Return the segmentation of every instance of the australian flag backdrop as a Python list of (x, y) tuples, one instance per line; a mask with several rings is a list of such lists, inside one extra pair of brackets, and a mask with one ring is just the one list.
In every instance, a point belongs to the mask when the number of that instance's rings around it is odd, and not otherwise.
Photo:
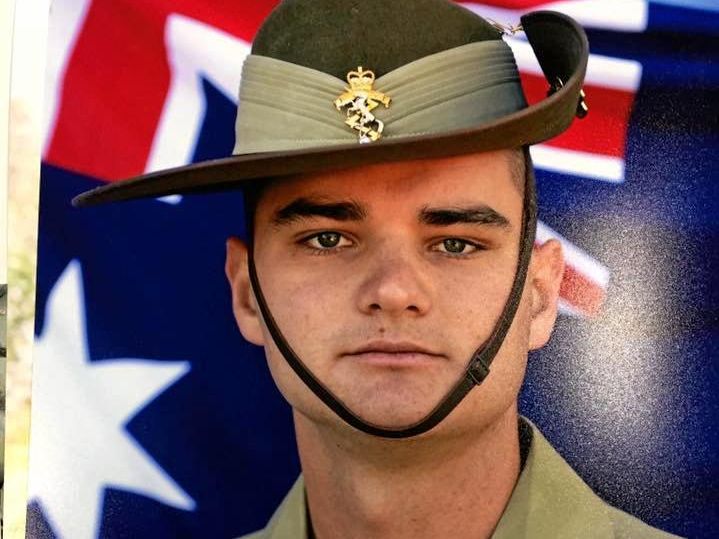
[[(223, 270), (225, 238), (245, 234), (240, 194), (174, 196), (77, 210), (68, 201), (83, 190), (140, 173), (231, 154), (239, 74), (257, 27), (274, 6), (275, 0), (54, 0), (51, 11), (41, 194), (37, 309), (27, 535), (33, 538), (231, 538), (262, 527), (299, 472), (290, 411), (268, 374), (261, 349), (245, 343), (236, 329)], [(540, 216), (538, 242), (555, 236), (564, 244), (567, 266), (561, 290), (561, 315), (549, 346), (532, 355), (520, 406), (592, 488), (611, 503), (660, 528), (688, 537), (716, 538), (719, 527), (719, 278), (719, 4), (712, 0), (491, 0), (462, 4), (501, 23), (517, 23), (522, 12), (547, 8), (566, 12), (586, 26), (592, 48), (585, 88), (591, 113), (561, 137), (532, 149), (538, 177)], [(522, 33), (506, 38), (514, 50), (530, 102), (539, 100), (548, 90)]]

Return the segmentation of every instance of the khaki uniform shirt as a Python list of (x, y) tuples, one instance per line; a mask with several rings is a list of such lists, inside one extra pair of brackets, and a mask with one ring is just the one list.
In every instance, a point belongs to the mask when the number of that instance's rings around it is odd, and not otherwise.
[[(544, 539), (668, 539), (677, 537), (651, 527), (631, 515), (609, 505), (596, 495), (570, 467), (542, 435), (536, 427), (532, 426), (533, 437), (526, 461), (508, 504), (493, 534), (491, 539)], [(246, 536), (242, 539), (307, 539), (306, 510), (303, 479), (301, 475), (272, 517), (265, 529)]]

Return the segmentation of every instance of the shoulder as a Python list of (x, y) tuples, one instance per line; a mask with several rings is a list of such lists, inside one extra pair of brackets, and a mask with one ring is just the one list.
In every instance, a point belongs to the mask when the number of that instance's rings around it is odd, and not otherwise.
[(650, 526), (639, 519), (623, 511), (611, 506), (607, 505), (607, 511), (608, 517), (613, 527), (615, 539), (675, 539), (679, 537)]
[(243, 536), (237, 539), (304, 539), (307, 537), (306, 522), (306, 512), (304, 490), (304, 482), (301, 474), (273, 515), (264, 529)]
[(595, 539), (668, 539), (675, 536), (651, 527), (640, 520), (610, 505), (594, 493), (550, 444), (536, 427), (527, 421), (531, 428), (530, 447), (524, 466), (508, 504), (492, 539), (508, 539), (538, 537), (552, 537), (556, 539), (573, 539), (577, 537), (591, 537)]
[(239, 537), (238, 539), (265, 539), (267, 536), (264, 529)]

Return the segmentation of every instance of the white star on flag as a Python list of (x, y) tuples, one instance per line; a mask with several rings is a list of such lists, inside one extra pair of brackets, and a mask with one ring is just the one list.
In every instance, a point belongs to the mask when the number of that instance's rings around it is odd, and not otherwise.
[(134, 415), (190, 370), (190, 363), (180, 361), (172, 362), (133, 358), (121, 358), (92, 363), (88, 356), (81, 268), (78, 261), (72, 261), (59, 278), (47, 301), (44, 331), (35, 344), (30, 455), (29, 499), (38, 500), (57, 537), (71, 539), (95, 539), (101, 523), (104, 490), (109, 487), (134, 492), (183, 510), (194, 510), (197, 504), (152, 458), (124, 427)]

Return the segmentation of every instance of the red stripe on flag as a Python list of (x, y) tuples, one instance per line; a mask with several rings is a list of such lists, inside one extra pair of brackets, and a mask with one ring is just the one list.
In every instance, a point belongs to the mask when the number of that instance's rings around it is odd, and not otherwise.
[(560, 297), (568, 303), (575, 309), (592, 318), (597, 315), (605, 299), (606, 292), (601, 286), (594, 282), (570, 265), (566, 265), (563, 277), (560, 287)]
[(94, 0), (90, 8), (70, 59), (63, 83), (62, 97), (51, 142), (45, 158), (50, 163), (102, 179), (113, 180), (134, 176), (143, 172), (169, 87), (170, 75), (164, 43), (165, 22), (169, 13), (179, 13), (207, 23), (250, 42), (260, 23), (277, 2), (273, 0), (250, 3), (239, 10), (228, 10), (226, 3), (219, 0), (208, 2), (157, 0), (138, 2), (127, 0)]
[(169, 74), (164, 51), (162, 30), (165, 14), (152, 11), (147, 4), (140, 10), (127, 5), (119, 9), (117, 0), (95, 0), (91, 6), (71, 57), (64, 80), (61, 103), (53, 136), (46, 158), (51, 163), (101, 178), (118, 178), (142, 171), (164, 101), (169, 79)]
[(526, 10), (530, 8), (535, 8), (550, 3), (546, 0), (481, 0), (481, 2), (472, 2), (481, 5), (486, 5), (505, 9), (518, 10)]
[[(571, 127), (563, 134), (550, 140), (546, 144), (567, 149), (616, 157), (624, 157), (626, 144), (628, 126), (635, 95), (631, 92), (593, 85), (585, 85), (584, 89), (590, 113), (583, 119), (574, 121)], [(523, 72), (521, 76), (523, 88), (530, 104), (540, 101), (547, 96), (548, 83), (542, 76)]]

